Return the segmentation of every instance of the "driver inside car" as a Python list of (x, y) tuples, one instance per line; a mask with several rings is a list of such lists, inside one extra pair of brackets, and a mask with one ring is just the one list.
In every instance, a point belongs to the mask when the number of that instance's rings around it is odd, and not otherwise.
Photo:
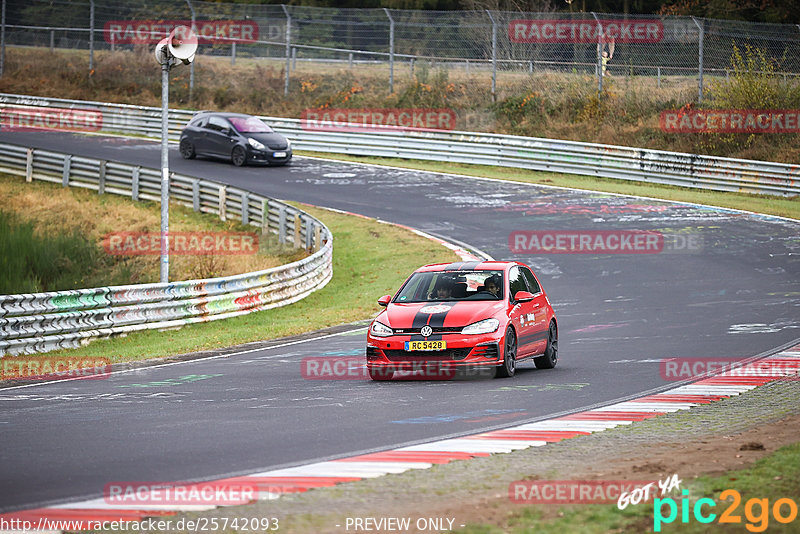
[(501, 282), (500, 277), (496, 275), (492, 275), (484, 281), (484, 286), (483, 290), (487, 291), (491, 293), (496, 297), (500, 297), (501, 286)]

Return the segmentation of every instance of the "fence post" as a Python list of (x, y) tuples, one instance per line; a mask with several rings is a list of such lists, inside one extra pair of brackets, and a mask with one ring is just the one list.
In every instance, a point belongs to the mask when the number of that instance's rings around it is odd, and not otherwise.
[[(196, 23), (196, 16), (195, 11), (192, 4), (190, 0), (185, 0), (190, 10), (191, 14), (191, 30), (197, 34)], [(194, 82), (194, 67), (195, 63), (193, 60), (190, 64), (189, 96), (189, 100), (192, 101)]]
[(286, 6), (282, 4), (280, 4), (286, 16), (286, 47), (285, 51), (286, 59), (285, 73), (284, 92), (284, 96), (288, 96), (289, 88), (289, 75), (290, 65), (291, 43), (291, 16)]
[(657, 87), (660, 88), (661, 86), (661, 68), (659, 65), (657, 68)]
[(388, 9), (387, 8), (383, 8), (390, 23), (389, 34), (389, 90), (390, 94), (393, 93), (394, 75), (394, 64), (395, 26), (394, 21)]
[(497, 57), (497, 25), (495, 20), (488, 8), (486, 11), (492, 23), (492, 84), (491, 89), (492, 101), (496, 102), (496, 79), (497, 71), (496, 67)]
[(69, 182), (71, 163), (72, 155), (66, 155), (64, 161), (62, 179), (62, 187), (69, 187)]
[(351, 69), (352, 69), (353, 65), (353, 54), (351, 51), (348, 55), (348, 68)]
[(704, 42), (704, 27), (699, 23), (695, 17), (691, 17), (698, 28), (699, 33), (698, 46), (699, 47), (698, 66), (699, 79), (698, 86), (698, 103), (702, 103), (703, 93), (703, 64)]
[(297, 49), (296, 47), (292, 47), (291, 52), (292, 63), (291, 64), (291, 70), (296, 70), (297, 53)]
[(236, 57), (236, 43), (234, 40), (231, 45), (231, 65), (235, 67)]
[(91, 77), (94, 67), (94, 37), (95, 15), (95, 4), (94, 0), (90, 0), (90, 18), (89, 41), (89, 74)]
[(597, 54), (596, 59), (596, 70), (598, 81), (598, 95), (602, 94), (603, 86), (602, 57), (602, 54), (604, 46), (602, 41), (603, 37), (603, 29), (598, 17), (594, 12), (591, 12), (597, 24), (598, 32)]
[(5, 40), (6, 18), (6, 0), (2, 0), (2, 6), (0, 9), (1, 13), (0, 14), (0, 77), (4, 76), (3, 75), (5, 59)]
[(54, 52), (54, 35), (55, 31), (51, 29), (50, 34), (50, 52)]

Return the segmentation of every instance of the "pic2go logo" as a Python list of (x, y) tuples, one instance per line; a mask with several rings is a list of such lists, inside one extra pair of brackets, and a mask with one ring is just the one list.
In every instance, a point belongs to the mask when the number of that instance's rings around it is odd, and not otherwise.
[[(798, 513), (797, 503), (789, 498), (782, 498), (775, 501), (770, 509), (769, 499), (763, 498), (749, 498), (744, 505), (744, 514), (747, 521), (745, 525), (746, 529), (751, 532), (764, 532), (769, 526), (770, 513), (777, 522), (784, 524), (792, 523), (797, 517)], [(689, 490), (683, 489), (680, 507), (681, 523), (690, 523), (690, 510), (696, 521), (705, 524), (714, 522), (717, 518), (717, 514), (711, 512), (710, 508), (716, 507), (718, 503), (710, 498), (702, 498), (697, 500), (693, 506), (689, 503)], [(676, 522), (679, 510), (678, 504), (673, 498), (655, 498), (654, 503), (654, 532), (661, 532), (662, 525)], [(731, 503), (719, 517), (718, 524), (728, 523), (740, 524), (743, 518), (736, 513), (742, 501), (741, 495), (737, 490), (729, 489), (722, 491), (719, 495), (719, 500), (726, 501), (732, 499)], [(665, 516), (665, 506), (667, 511)]]

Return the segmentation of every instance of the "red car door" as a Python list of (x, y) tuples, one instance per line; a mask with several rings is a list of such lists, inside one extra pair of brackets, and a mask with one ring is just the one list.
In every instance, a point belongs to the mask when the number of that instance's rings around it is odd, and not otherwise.
[[(514, 265), (509, 270), (509, 302), (512, 307), (510, 314), (511, 319), (517, 332), (518, 352), (518, 358), (526, 356), (534, 352), (537, 347), (538, 337), (536, 319), (536, 312), (537, 306), (536, 301), (521, 302), (515, 301), (514, 296), (520, 291), (529, 291), (525, 278), (519, 266)], [(537, 307), (541, 307), (540, 303)]]

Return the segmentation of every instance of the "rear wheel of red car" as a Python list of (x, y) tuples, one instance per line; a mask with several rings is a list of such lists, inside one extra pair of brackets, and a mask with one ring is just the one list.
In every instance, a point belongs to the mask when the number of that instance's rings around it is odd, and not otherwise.
[(505, 337), (503, 362), (496, 368), (496, 376), (501, 378), (512, 377), (515, 373), (516, 367), (517, 345), (517, 339), (513, 328), (509, 326), (507, 329)]
[(375, 381), (384, 381), (391, 380), (394, 374), (393, 370), (380, 367), (375, 368), (369, 368), (369, 374), (371, 379)]
[(543, 355), (534, 359), (534, 362), (537, 368), (542, 369), (551, 369), (556, 366), (558, 359), (558, 336), (556, 323), (551, 320), (548, 336), (547, 346)]

